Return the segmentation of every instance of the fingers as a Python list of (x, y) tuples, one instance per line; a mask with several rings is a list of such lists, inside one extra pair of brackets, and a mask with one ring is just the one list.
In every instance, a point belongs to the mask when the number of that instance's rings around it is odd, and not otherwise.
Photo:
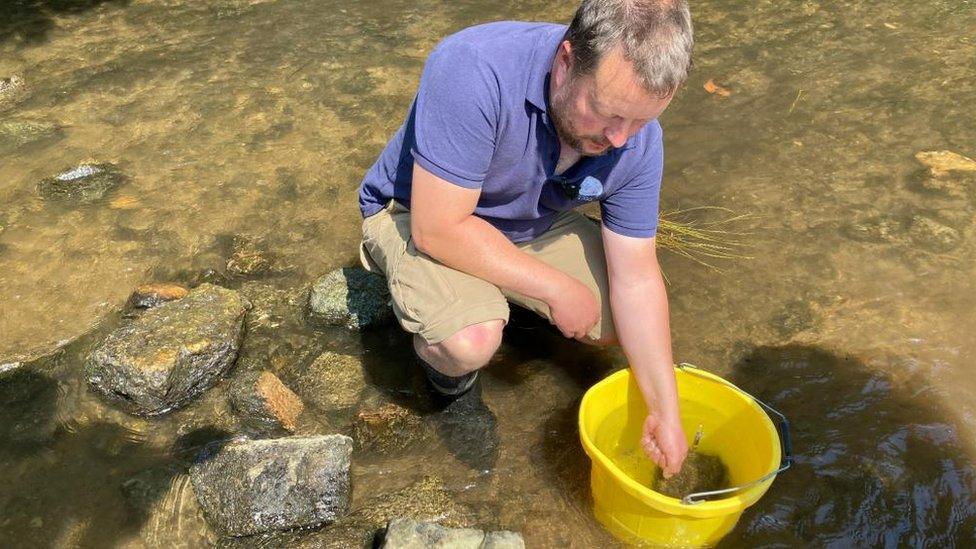
[(642, 448), (645, 454), (660, 467), (665, 471), (667, 464), (666, 456), (657, 443), (657, 442), (649, 433), (645, 433), (641, 441)]

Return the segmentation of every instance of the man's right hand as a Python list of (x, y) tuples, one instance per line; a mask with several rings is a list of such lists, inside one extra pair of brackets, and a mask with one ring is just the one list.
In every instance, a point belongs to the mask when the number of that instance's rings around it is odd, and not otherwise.
[(549, 307), (553, 323), (566, 338), (579, 339), (585, 337), (600, 319), (600, 306), (593, 292), (586, 286), (573, 277), (566, 275), (562, 283), (557, 286), (546, 301)]

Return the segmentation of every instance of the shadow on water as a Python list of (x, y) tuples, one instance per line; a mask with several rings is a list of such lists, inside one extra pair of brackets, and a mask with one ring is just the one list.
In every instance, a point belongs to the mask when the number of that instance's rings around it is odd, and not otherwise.
[(115, 423), (97, 422), (79, 425), (58, 420), (58, 406), (62, 389), (55, 379), (43, 373), (25, 368), (0, 376), (0, 486), (0, 544), (4, 547), (99, 547), (110, 546), (136, 533), (175, 480), (184, 475), (199, 449), (214, 440), (228, 437), (227, 433), (210, 430), (193, 431), (179, 438), (173, 448), (155, 448), (146, 444), (142, 434)]
[(35, 45), (45, 40), (49, 32), (55, 28), (55, 17), (66, 15), (75, 15), (98, 7), (104, 4), (119, 6), (127, 6), (131, 0), (6, 0), (0, 12), (0, 43), (12, 41), (21, 46)]
[(884, 372), (875, 371), (854, 357), (840, 356), (818, 347), (792, 345), (754, 348), (735, 364), (729, 379), (784, 413), (792, 422), (795, 466), (777, 479), (762, 500), (745, 513), (735, 531), (722, 542), (724, 546), (921, 546), (951, 546), (976, 537), (976, 475), (971, 454), (960, 441), (948, 415), (924, 380), (898, 384)]

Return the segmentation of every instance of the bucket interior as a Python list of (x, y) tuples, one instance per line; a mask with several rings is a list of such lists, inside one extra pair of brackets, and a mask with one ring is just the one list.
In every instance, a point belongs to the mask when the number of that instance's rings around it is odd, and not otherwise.
[[(704, 433), (697, 450), (703, 453), (717, 455), (727, 467), (731, 485), (745, 484), (763, 476), (778, 466), (780, 458), (779, 440), (774, 426), (765, 413), (751, 398), (718, 380), (677, 370), (677, 382), (683, 427), (690, 445), (700, 424)], [(643, 452), (639, 444), (643, 422), (646, 416), (646, 407), (637, 386), (629, 372), (616, 373), (593, 388), (594, 394), (586, 400), (585, 418), (581, 426), (597, 451), (612, 462), (611, 474), (629, 477), (646, 489), (648, 503), (667, 503), (669, 508), (680, 501), (650, 489), (658, 468)], [(768, 487), (768, 482), (728, 497), (741, 507), (754, 503)], [(715, 502), (707, 502), (700, 505), (710, 506)]]

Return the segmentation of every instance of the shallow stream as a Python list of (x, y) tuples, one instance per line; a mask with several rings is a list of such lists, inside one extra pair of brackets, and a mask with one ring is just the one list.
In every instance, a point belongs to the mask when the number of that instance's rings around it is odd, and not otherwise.
[[(187, 408), (154, 421), (127, 416), (100, 401), (85, 385), (80, 366), (91, 347), (122, 321), (120, 310), (134, 287), (151, 279), (189, 283), (213, 280), (262, 296), (249, 348), (310, 404), (299, 433), (326, 432), (343, 421), (314, 407), (314, 384), (300, 372), (324, 349), (359, 355), (376, 393), (424, 413), (406, 339), (394, 329), (362, 335), (309, 328), (288, 303), (319, 275), (354, 262), (360, 227), (355, 188), (408, 109), (425, 56), (441, 36), (471, 24), (500, 19), (567, 21), (575, 5), (554, 1), (384, 0), (345, 3), (302, 0), (13, 0), (0, 9), (0, 79), (16, 75), (22, 86), (0, 98), (0, 120), (51, 123), (57, 128), (28, 144), (0, 138), (0, 364), (27, 364), (0, 377), (0, 545), (7, 547), (197, 546), (217, 541), (194, 506), (184, 470), (201, 445), (233, 432), (221, 385)], [(952, 172), (937, 178), (914, 158), (919, 151), (946, 150), (976, 158), (976, 4), (971, 0), (860, 2), (695, 1), (696, 65), (693, 76), (663, 117), (667, 154), (662, 204), (667, 211), (712, 206), (751, 216), (730, 226), (748, 243), (743, 259), (713, 261), (722, 273), (664, 251), (660, 255), (669, 280), (675, 357), (727, 377), (782, 410), (792, 421), (797, 462), (743, 518), (721, 546), (970, 546), (976, 539), (975, 398), (976, 322), (976, 173)], [(580, 348), (530, 321), (508, 329), (505, 344), (483, 378), (484, 400), (497, 418), (493, 448), (483, 451), (439, 427), (425, 440), (393, 455), (358, 454), (354, 466), (354, 505), (435, 474), (476, 528), (520, 530), (529, 546), (588, 547), (614, 543), (589, 513), (588, 463), (577, 440), (576, 411), (585, 388), (626, 363), (618, 351)], [(36, 182), (87, 161), (115, 163), (129, 178), (103, 200), (78, 207), (44, 200)], [(258, 277), (226, 272), (236, 235), (250, 238), (274, 260)], [(729, 215), (716, 210), (692, 210), (683, 219), (703, 223)], [(246, 542), (301, 545), (311, 539), (296, 536)], [(704, 90), (708, 79), (730, 90), (727, 97)], [(133, 495), (147, 474), (157, 491)]]

